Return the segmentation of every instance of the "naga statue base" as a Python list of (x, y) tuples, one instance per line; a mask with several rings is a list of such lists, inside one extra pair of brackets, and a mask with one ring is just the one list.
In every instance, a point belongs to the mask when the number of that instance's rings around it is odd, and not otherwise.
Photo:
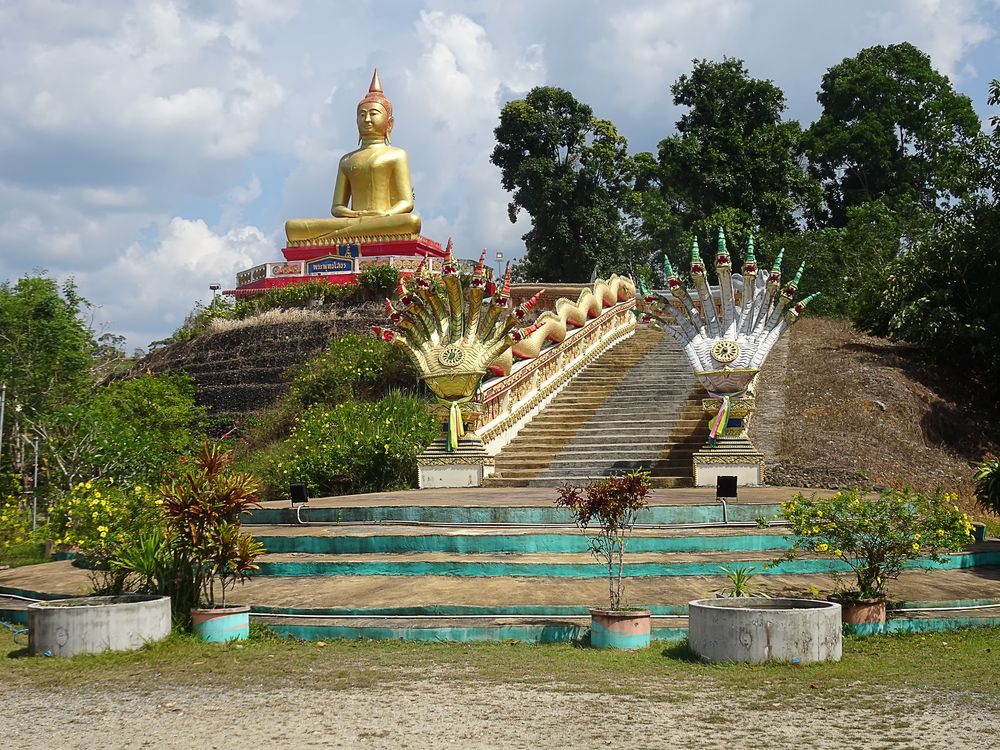
[[(693, 479), (696, 487), (715, 486), (718, 476), (736, 476), (738, 486), (758, 486), (764, 484), (764, 455), (756, 449), (748, 437), (747, 430), (750, 418), (755, 408), (755, 399), (751, 397), (733, 398), (727, 425), (714, 439), (710, 439), (702, 448), (693, 455)], [(703, 399), (703, 408), (708, 414), (717, 415), (723, 402), (716, 398)]]
[(447, 435), (438, 439), (420, 454), (417, 460), (418, 470), (418, 485), (419, 489), (438, 488), (450, 488), (481, 487), (484, 479), (492, 475), (495, 470), (494, 458), (487, 453), (480, 437), (473, 432), (467, 432), (460, 438), (457, 450), (448, 451), (448, 439)]

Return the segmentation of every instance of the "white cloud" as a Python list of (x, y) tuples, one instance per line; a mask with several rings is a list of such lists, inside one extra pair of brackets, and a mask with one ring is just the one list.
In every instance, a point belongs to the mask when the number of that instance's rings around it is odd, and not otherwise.
[(501, 106), (538, 84), (561, 86), (617, 124), (634, 150), (652, 150), (677, 119), (668, 86), (698, 58), (742, 57), (753, 76), (773, 79), (787, 93), (790, 113), (807, 124), (818, 112), (815, 95), (825, 70), (868, 45), (912, 41), (985, 108), (985, 82), (1000, 66), (996, 49), (985, 43), (995, 33), (995, 0), (842, 0), (836, 3), (766, 0), (642, 0), (616, 5), (594, 0), (441, 0), (332, 3), (315, 0), (280, 1), (110, 0), (99, 3), (55, 0), (0, 4), (0, 65), (8, 74), (0, 77), (0, 279), (45, 267), (58, 276), (73, 274), (137, 346), (168, 335), (213, 280), (229, 286), (236, 270), (278, 257), (276, 244), (285, 218), (328, 215), (338, 158), (357, 143), (353, 113), (376, 65), (397, 114), (394, 143), (409, 151), (418, 210), (428, 236), (441, 241), (454, 235), (460, 255), (474, 258), (483, 245), (516, 257), (529, 222), (509, 223), (499, 172), (488, 162)]
[(970, 49), (992, 38), (993, 30), (983, 19), (979, 11), (979, 4), (968, 0), (895, 0), (888, 9), (869, 11), (877, 21), (879, 32), (892, 41), (910, 41), (930, 55), (933, 65), (941, 72), (949, 76), (953, 82), (975, 75), (975, 69), (961, 62)]
[(656, 102), (656, 92), (665, 91), (681, 71), (688, 69), (691, 59), (705, 57), (707, 39), (727, 39), (730, 34), (746, 27), (752, 8), (747, 0), (681, 0), (671, 3), (656, 2), (636, 3), (623, 8), (610, 19), (608, 33), (590, 46), (590, 55), (595, 67), (599, 69), (609, 60), (614, 60), (608, 71), (619, 83), (611, 89), (618, 101), (629, 101), (631, 106), (646, 110)]
[(151, 248), (133, 242), (113, 262), (97, 271), (77, 274), (76, 279), (82, 293), (92, 300), (102, 302), (99, 318), (112, 330), (126, 336), (131, 346), (143, 346), (152, 339), (161, 338), (180, 325), (196, 300), (209, 297), (208, 284), (218, 282), (228, 289), (236, 273), (274, 255), (276, 251), (272, 240), (256, 227), (242, 226), (220, 234), (214, 231), (203, 221), (174, 217), (166, 226)]

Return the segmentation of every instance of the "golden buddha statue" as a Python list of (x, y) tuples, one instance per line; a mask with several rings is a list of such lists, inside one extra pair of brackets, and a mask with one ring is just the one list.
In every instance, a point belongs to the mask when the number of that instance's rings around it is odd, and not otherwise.
[(331, 211), (333, 218), (319, 219), (294, 219), (286, 222), (286, 234), (289, 245), (336, 244), (352, 241), (382, 241), (394, 239), (409, 239), (420, 233), (421, 219), (413, 212), (413, 196), (407, 154), (403, 149), (389, 145), (394, 122), (391, 102), (385, 97), (376, 69), (367, 95), (357, 105), (359, 148), (342, 157), (339, 164)]

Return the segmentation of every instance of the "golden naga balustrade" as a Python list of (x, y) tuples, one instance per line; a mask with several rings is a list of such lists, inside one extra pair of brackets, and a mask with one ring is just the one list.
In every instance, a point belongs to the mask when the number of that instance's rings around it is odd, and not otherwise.
[[(490, 459), (507, 441), (589, 362), (611, 346), (634, 332), (635, 287), (630, 278), (613, 276), (581, 291), (576, 301), (560, 297), (554, 304), (555, 310), (542, 312), (532, 324), (519, 328), (528, 311), (537, 304), (542, 292), (510, 311), (510, 267), (499, 290), (484, 279), (485, 250), (470, 280), (467, 290), (463, 292), (450, 244), (439, 281), (418, 270), (412, 292), (400, 283), (397, 305), (386, 299), (386, 310), (397, 330), (375, 327), (375, 334), (407, 350), (421, 377), (440, 401), (439, 416), (446, 425), (448, 453), (459, 451), (460, 445), (476, 445), (483, 463), (492, 463)], [(438, 450), (433, 460), (437, 464), (453, 460), (441, 456)]]

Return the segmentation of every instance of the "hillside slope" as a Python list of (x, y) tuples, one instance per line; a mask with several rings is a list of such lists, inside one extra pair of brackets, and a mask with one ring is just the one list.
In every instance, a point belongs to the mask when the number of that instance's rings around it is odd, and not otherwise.
[[(996, 403), (976, 402), (961, 377), (929, 368), (914, 348), (855, 332), (847, 321), (805, 317), (775, 349), (765, 367), (758, 390), (758, 410), (750, 427), (753, 440), (768, 458), (767, 481), (771, 485), (819, 487), (877, 486), (900, 482), (919, 490), (938, 486), (958, 490), (971, 509), (971, 472), (985, 453), (1000, 449), (987, 435), (987, 419)], [(291, 370), (320, 353), (331, 338), (350, 332), (363, 333), (384, 317), (376, 304), (348, 310), (309, 310), (273, 311), (246, 321), (216, 321), (206, 335), (150, 353), (135, 370), (162, 372), (186, 371), (195, 378), (199, 402), (210, 406), (217, 426), (237, 416), (262, 411), (288, 391)]]
[(750, 433), (769, 457), (768, 482), (775, 485), (821, 487), (874, 486), (899, 482), (924, 491), (938, 486), (959, 491), (967, 503), (971, 500), (971, 472), (986, 452), (998, 450), (987, 434), (987, 417), (996, 404), (979, 402), (956, 375), (928, 367), (913, 347), (858, 333), (844, 320), (805, 318), (790, 332), (788, 339), (766, 364), (759, 392), (759, 406)]
[(273, 310), (249, 319), (237, 321), (213, 320), (205, 333), (188, 341), (176, 343), (150, 353), (136, 365), (133, 372), (186, 372), (194, 378), (198, 403), (208, 406), (213, 423), (221, 426), (228, 420), (266, 410), (289, 390), (292, 371), (324, 350), (331, 339), (349, 333), (368, 334), (372, 324), (385, 321), (379, 306), (368, 304), (349, 309)]

